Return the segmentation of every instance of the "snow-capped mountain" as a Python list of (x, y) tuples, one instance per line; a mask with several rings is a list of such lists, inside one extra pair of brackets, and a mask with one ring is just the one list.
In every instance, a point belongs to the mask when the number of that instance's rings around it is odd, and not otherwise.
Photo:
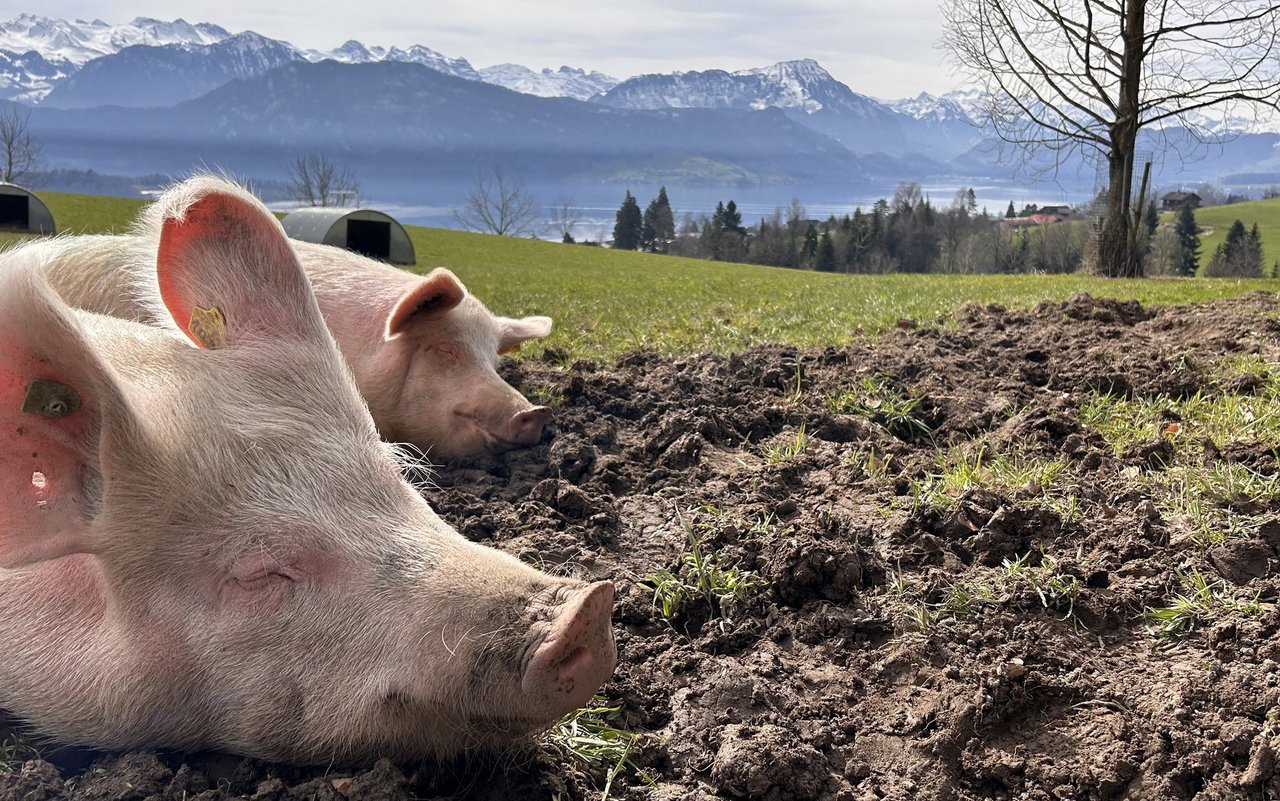
[(358, 41), (350, 40), (332, 51), (310, 50), (304, 52), (306, 59), (313, 62), (329, 59), (348, 64), (387, 62), (416, 63), (446, 74), (471, 80), (484, 80), (465, 58), (450, 58), (422, 45), (413, 45), (408, 50), (395, 47), (389, 48), (378, 46), (368, 47)]
[(88, 62), (79, 71), (57, 84), (41, 104), (54, 108), (83, 108), (107, 105), (134, 107), (160, 107), (173, 105), (199, 96), (238, 78), (255, 77), (284, 64), (303, 59), (301, 53), (290, 45), (245, 31), (212, 44), (135, 45)]
[(925, 92), (923, 92), (913, 98), (885, 101), (885, 105), (899, 113), (921, 121), (938, 124), (949, 124), (954, 123), (971, 124), (972, 120), (962, 105), (948, 96), (938, 97)]
[(643, 109), (678, 108), (717, 108), (760, 109), (773, 107), (813, 114), (831, 105), (858, 104), (857, 95), (835, 79), (813, 60), (779, 62), (769, 67), (731, 72), (715, 70), (640, 75), (624, 81), (597, 98), (597, 102), (619, 108)]
[[(962, 152), (969, 147), (968, 132), (954, 140), (938, 133), (936, 121), (918, 119), (913, 114), (901, 112), (870, 97), (852, 91), (811, 59), (776, 63), (768, 67), (730, 72), (719, 70), (635, 76), (592, 100), (613, 107), (649, 110), (667, 108), (781, 109), (800, 122), (839, 141), (856, 153), (881, 153), (893, 156), (919, 151), (938, 158)], [(957, 107), (949, 112), (964, 114)]]
[(487, 83), (503, 86), (514, 91), (541, 97), (568, 97), (584, 101), (608, 91), (620, 83), (618, 79), (595, 71), (590, 72), (565, 66), (555, 71), (544, 67), (539, 73), (519, 64), (499, 64), (479, 70), (480, 78)]
[(207, 23), (190, 24), (181, 19), (169, 22), (143, 17), (136, 18), (129, 23), (114, 25), (99, 20), (87, 21), (82, 20), (68, 21), (23, 13), (12, 20), (0, 23), (0, 49), (14, 53), (37, 52), (50, 61), (62, 61), (79, 66), (95, 58), (116, 53), (127, 47), (138, 45), (158, 46), (176, 44), (210, 45), (228, 38), (231, 34), (219, 26)]
[(55, 85), (77, 71), (77, 65), (58, 59), (48, 59), (32, 49), (21, 53), (0, 49), (0, 98), (31, 104), (36, 103), (48, 94)]

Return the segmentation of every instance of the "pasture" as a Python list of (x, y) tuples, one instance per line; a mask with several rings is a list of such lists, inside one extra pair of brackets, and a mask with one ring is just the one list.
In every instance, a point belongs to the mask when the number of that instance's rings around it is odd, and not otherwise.
[(619, 667), (596, 701), (520, 751), (437, 763), (289, 767), (202, 753), (82, 754), (0, 731), (0, 798), (247, 798), (655, 799), (1153, 799), (1280, 798), (1277, 668), (1280, 658), (1280, 308), (1275, 281), (1172, 280), (1112, 281), (1082, 277), (840, 276), (696, 261), (430, 229), (412, 229), (420, 270), (447, 265), (498, 314), (551, 314), (556, 333), (501, 368), (513, 385), (555, 410), (549, 432), (536, 447), (440, 465), (425, 492), (433, 507), (465, 535), (550, 570), (615, 581)]
[[(496, 313), (514, 316), (545, 313), (557, 323), (551, 337), (528, 347), (531, 356), (550, 348), (567, 360), (582, 358), (610, 360), (630, 350), (651, 350), (666, 356), (706, 352), (731, 353), (765, 342), (808, 347), (841, 346), (882, 333), (904, 320), (920, 323), (946, 319), (965, 303), (998, 303), (1011, 308), (1026, 308), (1044, 300), (1061, 300), (1081, 291), (1100, 297), (1136, 300), (1146, 305), (1197, 302), (1280, 286), (1276, 280), (1114, 280), (1072, 275), (1036, 276), (840, 275), (706, 261), (526, 239), (506, 238), (453, 230), (407, 226), (417, 254), (417, 272), (447, 266)], [(144, 201), (42, 192), (62, 233), (117, 233), (125, 231)], [(26, 239), (20, 235), (0, 234), (0, 248)]]

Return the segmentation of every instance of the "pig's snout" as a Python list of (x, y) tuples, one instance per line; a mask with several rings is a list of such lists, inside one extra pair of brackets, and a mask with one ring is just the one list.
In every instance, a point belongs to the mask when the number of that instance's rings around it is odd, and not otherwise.
[(616, 649), (611, 626), (611, 614), (615, 588), (610, 581), (601, 581), (583, 588), (565, 603), (548, 634), (531, 657), (522, 681), (522, 688), (536, 709), (544, 709), (550, 719), (555, 719), (584, 705), (611, 675), (616, 663)]
[(551, 409), (543, 406), (536, 406), (513, 415), (508, 422), (508, 432), (505, 439), (517, 445), (526, 446), (535, 444), (541, 439), (543, 428), (552, 415)]

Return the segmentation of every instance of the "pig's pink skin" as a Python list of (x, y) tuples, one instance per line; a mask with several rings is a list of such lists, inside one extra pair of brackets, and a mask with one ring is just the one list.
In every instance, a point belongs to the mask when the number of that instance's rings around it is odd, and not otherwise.
[[(499, 354), (550, 332), (551, 318), (533, 317), (518, 319), (496, 317), (447, 270), (435, 269), (425, 279), (335, 247), (293, 242), (311, 280), (327, 322), (340, 345), (383, 436), (388, 440), (414, 443), (438, 459), (536, 444), (551, 413), (544, 407), (535, 407), (496, 374)], [(394, 332), (387, 325), (399, 305), (423, 286), (440, 288), (427, 294), (427, 299), (444, 294), (443, 306), (408, 314)]]
[[(609, 621), (612, 586), (550, 577), (505, 554), (468, 542), (440, 520), (409, 483), (373, 426), (274, 219), (251, 197), (222, 181), (202, 177), (165, 194), (154, 214), (170, 244), (160, 248), (163, 300), (140, 289), (155, 317), (174, 311), (165, 329), (69, 310), (46, 285), (38, 247), (0, 255), (0, 705), (54, 740), (103, 748), (165, 747), (221, 750), (290, 762), (421, 758), (504, 744), (546, 725), (585, 702), (611, 672), (616, 657)], [(62, 416), (23, 411), (23, 394), (36, 378), (74, 389), (80, 408)], [(187, 340), (188, 309), (217, 304), (226, 318), (226, 348), (202, 349)]]
[[(551, 413), (546, 407), (532, 405), (496, 373), (499, 354), (518, 348), (521, 343), (549, 334), (553, 322), (547, 317), (508, 318), (494, 315), (448, 271), (440, 269), (423, 278), (336, 247), (293, 241), (292, 245), (312, 283), (321, 311), (353, 373), (382, 436), (388, 440), (412, 443), (436, 461), (536, 444)], [(68, 304), (125, 319), (154, 321), (137, 288), (121, 278), (122, 270), (151, 258), (145, 241), (133, 236), (68, 237), (36, 245), (45, 256), (51, 283)], [(395, 334), (389, 335), (389, 320), (401, 303), (425, 285), (434, 283), (453, 285), (456, 299), (447, 306), (407, 314)]]

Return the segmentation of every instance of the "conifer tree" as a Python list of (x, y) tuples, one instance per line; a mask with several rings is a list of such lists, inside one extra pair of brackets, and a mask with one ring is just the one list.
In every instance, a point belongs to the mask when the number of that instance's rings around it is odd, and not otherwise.
[(807, 227), (804, 237), (802, 248), (802, 258), (804, 263), (809, 266), (813, 266), (816, 257), (818, 246), (818, 233), (814, 224), (810, 222)]
[(1197, 225), (1194, 216), (1194, 212), (1190, 204), (1184, 204), (1180, 210), (1175, 225), (1175, 234), (1179, 247), (1179, 260), (1175, 267), (1177, 273), (1186, 276), (1194, 275), (1198, 269), (1200, 253), (1200, 242)]
[(651, 252), (666, 253), (675, 234), (674, 218), (666, 192), (665, 187), (661, 187), (658, 196), (649, 204), (644, 213), (643, 218), (642, 247)]
[(815, 268), (820, 271), (829, 272), (834, 271), (836, 266), (836, 256), (834, 244), (831, 236), (829, 232), (823, 232), (820, 237), (818, 242), (815, 263)]
[(1005, 216), (1007, 218), (1012, 218), (1017, 217), (1014, 204), (1012, 200), (1009, 203)]
[(1209, 264), (1204, 268), (1203, 275), (1211, 277), (1262, 277), (1261, 239), (1255, 226), (1253, 233), (1246, 233), (1243, 222), (1237, 219), (1229, 229), (1225, 239), (1217, 248)]
[(628, 190), (623, 202), (616, 215), (616, 220), (613, 235), (615, 249), (635, 250), (640, 246), (643, 224), (643, 215), (633, 195)]

